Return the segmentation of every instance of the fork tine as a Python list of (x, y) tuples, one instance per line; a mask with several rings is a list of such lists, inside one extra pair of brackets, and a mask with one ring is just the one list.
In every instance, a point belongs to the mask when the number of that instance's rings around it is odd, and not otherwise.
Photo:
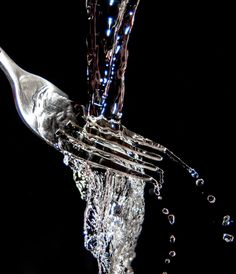
[[(92, 155), (95, 155), (99, 157), (104, 158), (111, 161), (112, 162), (117, 163), (124, 166), (130, 166), (132, 170), (133, 168), (135, 171), (135, 167), (148, 170), (155, 172), (158, 168), (154, 165), (150, 163), (148, 163), (139, 159), (131, 159), (131, 157), (127, 157), (126, 155), (119, 154), (118, 152), (114, 153), (114, 150), (104, 150), (100, 148), (104, 148), (101, 144), (99, 149), (95, 141), (93, 141), (89, 140), (82, 136), (81, 138), (75, 138), (69, 134), (62, 130), (57, 131), (57, 135), (72, 144), (73, 148), (73, 149), (77, 149), (78, 153), (76, 154), (81, 153), (81, 149), (85, 151), (91, 155), (88, 158)], [(74, 153), (76, 153), (75, 150)]]
[[(141, 179), (145, 181), (153, 181), (152, 177), (146, 174), (142, 170), (142, 165), (136, 170), (132, 167), (131, 162), (128, 167), (124, 164), (127, 160), (120, 160), (115, 156), (109, 158), (101, 154), (97, 151), (95, 152), (91, 152), (86, 145), (81, 142), (82, 141), (75, 140), (76, 144), (74, 143), (73, 138), (60, 129), (57, 133), (57, 137), (59, 138), (59, 149), (65, 154), (69, 154), (71, 159), (70, 161), (73, 166), (73, 160), (81, 161), (85, 161), (94, 167), (98, 167), (104, 169), (108, 168), (124, 175), (129, 175), (138, 179)], [(154, 172), (156, 170), (150, 169)]]
[(163, 157), (156, 153), (150, 152), (144, 149), (138, 147), (133, 145), (135, 143), (134, 140), (129, 137), (123, 136), (119, 133), (112, 132), (107, 129), (107, 133), (104, 133), (104, 128), (100, 128), (97, 124), (93, 124), (92, 126), (88, 125), (84, 128), (82, 128), (72, 122), (69, 122), (66, 127), (72, 134), (76, 134), (73, 136), (77, 138), (82, 135), (79, 133), (83, 132), (87, 135), (90, 140), (94, 139), (97, 143), (101, 143), (101, 145), (105, 146), (110, 149), (115, 150), (123, 155), (127, 156), (131, 159), (143, 158), (144, 157), (151, 160), (156, 161), (161, 161)]

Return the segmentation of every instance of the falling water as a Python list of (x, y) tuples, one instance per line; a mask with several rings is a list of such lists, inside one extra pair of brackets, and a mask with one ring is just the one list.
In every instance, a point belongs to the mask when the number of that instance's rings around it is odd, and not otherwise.
[(87, 39), (87, 61), (88, 67), (87, 71), (88, 89), (90, 96), (90, 103), (88, 107), (89, 114), (97, 117), (102, 115), (112, 121), (119, 121), (122, 115), (122, 112), (125, 88), (124, 77), (127, 65), (128, 53), (127, 45), (134, 21), (135, 14), (140, 0), (111, 0), (107, 1), (99, 0), (87, 0), (86, 4), (89, 26), (89, 33)]

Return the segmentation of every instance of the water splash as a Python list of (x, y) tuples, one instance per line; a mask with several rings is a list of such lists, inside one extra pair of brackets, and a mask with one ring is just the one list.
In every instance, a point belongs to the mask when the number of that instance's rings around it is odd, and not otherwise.
[[(85, 245), (87, 249), (91, 251), (94, 256), (98, 261), (99, 273), (133, 273), (132, 269), (130, 264), (135, 256), (135, 248), (138, 237), (141, 231), (141, 227), (144, 217), (144, 183), (140, 180), (135, 180), (129, 177), (120, 176), (111, 171), (103, 172), (93, 170), (85, 163), (81, 165), (79, 173), (89, 173), (89, 186), (86, 190), (86, 201), (87, 203), (85, 212), (84, 229)], [(80, 180), (77, 184), (79, 186)]]
[[(133, 273), (131, 264), (135, 256), (135, 249), (138, 238), (141, 232), (145, 209), (144, 200), (144, 187), (148, 182), (153, 184), (153, 192), (159, 197), (164, 182), (163, 177), (164, 171), (157, 167), (154, 170), (158, 180), (147, 174), (153, 174), (153, 167), (146, 164), (144, 166), (139, 156), (140, 150), (151, 148), (153, 152), (147, 151), (141, 154), (147, 156), (149, 152), (151, 158), (160, 161), (165, 157), (170, 158), (182, 166), (185, 170), (189, 171), (190, 167), (173, 153), (159, 145), (147, 139), (143, 139), (133, 133), (124, 131), (112, 131), (109, 127), (105, 127), (106, 134), (104, 136), (104, 128), (99, 125), (97, 121), (92, 123), (88, 120), (82, 131), (83, 137), (79, 127), (70, 123), (64, 128), (64, 132), (58, 132), (58, 147), (64, 155), (64, 163), (72, 168), (74, 175), (74, 179), (83, 199), (86, 201), (86, 206), (84, 222), (84, 234), (85, 246), (94, 256), (98, 260), (99, 274), (112, 273), (118, 274), (129, 273)], [(103, 150), (99, 150), (99, 155), (104, 155), (105, 158), (97, 158), (97, 146), (88, 147), (78, 140), (86, 140), (87, 145), (95, 136), (99, 136), (99, 143), (105, 142), (105, 138), (112, 143), (106, 143), (105, 149), (109, 149), (110, 145), (114, 152), (121, 152), (125, 155), (132, 155), (134, 160), (132, 162), (124, 158), (112, 158), (113, 161), (111, 167), (103, 161), (110, 160), (110, 152)], [(167, 207), (163, 207), (162, 212), (166, 217), (169, 224), (172, 226), (176, 223), (175, 216)], [(177, 253), (171, 248), (166, 259), (164, 260), (165, 264), (170, 264), (172, 259)], [(85, 161), (79, 156), (82, 150), (89, 151), (89, 161)], [(172, 233), (169, 238), (169, 242), (173, 245), (177, 239)], [(113, 168), (119, 163), (125, 167), (124, 171)], [(130, 145), (136, 142), (136, 151), (130, 151)], [(122, 151), (118, 145), (113, 142), (115, 140), (122, 143)], [(162, 152), (163, 156), (157, 156), (154, 151)], [(119, 138), (115, 137), (114, 133), (121, 135)], [(91, 135), (94, 130), (97, 135)], [(133, 170), (133, 175), (130, 174), (130, 170)]]

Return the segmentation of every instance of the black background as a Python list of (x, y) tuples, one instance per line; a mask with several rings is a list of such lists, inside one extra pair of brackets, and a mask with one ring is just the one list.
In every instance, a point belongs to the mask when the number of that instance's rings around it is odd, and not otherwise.
[[(168, 274), (181, 273), (235, 273), (235, 243), (227, 244), (222, 240), (221, 220), (223, 215), (228, 213), (235, 217), (235, 135), (234, 131), (235, 119), (235, 104), (233, 93), (235, 89), (235, 19), (232, 6), (225, 4), (180, 3), (176, 4), (141, 0), (137, 14), (129, 45), (130, 53), (126, 79), (126, 92), (123, 121), (128, 128), (165, 145), (197, 169), (207, 183), (210, 192), (217, 196), (217, 205), (209, 205), (198, 192), (191, 179), (179, 168), (172, 164), (165, 166), (166, 174), (166, 182), (162, 192), (166, 202), (161, 203), (146, 190), (146, 216), (137, 249), (137, 256), (133, 264), (136, 274), (162, 273), (167, 268)], [(1, 190), (2, 212), (1, 216), (3, 259), (2, 267), (7, 267), (4, 273), (30, 274), (48, 274), (97, 273), (96, 262), (84, 248), (82, 232), (84, 203), (81, 199), (73, 181), (71, 171), (62, 164), (62, 156), (33, 135), (20, 120), (14, 106), (10, 87), (2, 71), (0, 75), (1, 159)], [(0, 39), (0, 46), (23, 68), (47, 79), (69, 94), (71, 98), (83, 103), (86, 99), (86, 89), (85, 74), (86, 70), (85, 45), (86, 23), (83, 1), (73, 4), (65, 2), (49, 6), (44, 2), (28, 4), (24, 2), (10, 6), (1, 6), (1, 13), (5, 15), (1, 20)], [(171, 249), (168, 238), (172, 232), (177, 236), (175, 248), (177, 255), (167, 267), (162, 263)], [(175, 227), (170, 227), (160, 211), (165, 205), (175, 213), (177, 219)]]

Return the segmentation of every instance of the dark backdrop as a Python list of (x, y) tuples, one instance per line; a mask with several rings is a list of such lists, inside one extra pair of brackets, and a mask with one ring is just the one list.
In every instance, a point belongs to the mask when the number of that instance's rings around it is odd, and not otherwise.
[[(126, 92), (123, 121), (127, 127), (169, 147), (198, 170), (207, 183), (210, 192), (217, 196), (217, 206), (210, 206), (196, 190), (192, 180), (180, 169), (171, 164), (166, 166), (166, 182), (164, 186), (163, 193), (167, 206), (175, 212), (177, 220), (175, 227), (170, 227), (160, 212), (163, 205), (146, 189), (146, 217), (137, 249), (137, 257), (134, 262), (135, 274), (161, 273), (167, 268), (168, 274), (181, 273), (235, 273), (235, 244), (226, 244), (222, 239), (221, 219), (224, 214), (229, 213), (235, 216), (235, 144), (235, 104), (233, 93), (235, 89), (235, 20), (232, 7), (227, 5), (207, 4), (163, 3), (141, 0), (129, 45), (130, 53), (126, 79)], [(82, 237), (84, 203), (81, 199), (72, 179), (71, 171), (62, 164), (62, 156), (33, 135), (19, 119), (14, 106), (10, 87), (2, 71), (0, 75), (1, 153), (1, 216), (3, 261), (7, 268), (3, 273), (32, 274), (52, 274), (97, 273), (95, 261), (83, 247), (83, 235)], [(29, 5), (22, 1), (19, 5), (5, 6), (1, 4), (1, 14), (0, 45), (20, 66), (29, 71), (42, 76), (58, 86), (73, 98), (82, 102), (86, 99), (85, 71), (86, 67), (85, 50), (85, 13), (82, 2), (72, 4), (68, 2), (58, 3), (49, 7), (46, 3), (33, 2)], [(178, 252), (176, 257), (167, 267), (162, 263), (171, 248), (167, 238), (174, 231), (177, 239), (174, 249)]]

